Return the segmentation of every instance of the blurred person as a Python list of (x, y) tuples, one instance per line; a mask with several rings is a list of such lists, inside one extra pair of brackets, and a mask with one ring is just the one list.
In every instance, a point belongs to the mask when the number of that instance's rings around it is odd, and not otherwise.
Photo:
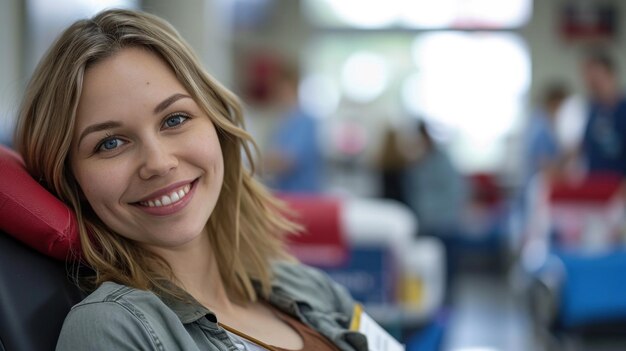
[(467, 201), (468, 193), (467, 185), (463, 177), (454, 166), (448, 155), (433, 139), (427, 127), (423, 122), (419, 122), (414, 137), (414, 148), (411, 156), (406, 181), (406, 195), (409, 206), (413, 209), (417, 216), (421, 233), (441, 237), (450, 237), (456, 235), (464, 207)]
[(318, 136), (317, 122), (314, 117), (305, 112), (299, 104), (298, 95), (299, 74), (296, 66), (285, 63), (278, 66), (276, 77), (272, 80), (271, 92), (273, 100), (281, 111), (276, 130), (271, 134), (268, 147), (263, 158), (262, 168), (265, 173), (269, 187), (280, 192), (303, 193), (317, 193), (322, 190), (324, 168)]
[(566, 145), (561, 145), (558, 134), (557, 125), (561, 109), (569, 95), (569, 91), (562, 82), (552, 82), (546, 86), (539, 100), (539, 105), (530, 120), (525, 136), (523, 150), (523, 175), (521, 187), (516, 204), (519, 210), (520, 219), (526, 222), (528, 213), (532, 210), (529, 207), (539, 182), (548, 182), (559, 177), (563, 174), (565, 165), (571, 157), (571, 152)]
[(382, 143), (376, 161), (376, 165), (381, 174), (382, 198), (392, 199), (403, 203), (407, 203), (404, 179), (407, 168), (407, 160), (401, 149), (398, 132), (393, 127), (387, 127), (384, 133)]
[(451, 288), (458, 265), (458, 252), (457, 248), (460, 241), (460, 227), (465, 207), (468, 201), (469, 192), (464, 178), (455, 167), (448, 155), (433, 139), (426, 125), (420, 121), (415, 128), (412, 141), (413, 147), (407, 151), (409, 162), (405, 183), (406, 197), (408, 204), (417, 216), (419, 231), (420, 235), (437, 237), (442, 241), (446, 249), (446, 291), (444, 299), (449, 304), (451, 300)]
[(569, 91), (563, 83), (557, 82), (553, 82), (546, 87), (540, 100), (540, 105), (532, 116), (529, 124), (524, 147), (524, 160), (525, 164), (524, 171), (524, 188), (526, 188), (532, 177), (539, 173), (552, 178), (558, 171), (562, 162), (562, 151), (558, 141), (556, 127), (557, 113), (565, 100), (569, 96)]
[(243, 164), (244, 155), (250, 156), (254, 141), (243, 128), (242, 108), (237, 98), (212, 78), (202, 67), (194, 53), (170, 24), (155, 16), (137, 11), (109, 10), (76, 22), (63, 32), (40, 61), (25, 91), (14, 141), (30, 174), (76, 213), (80, 240), (80, 262), (88, 265), (95, 274), (88, 279), (91, 294), (71, 309), (63, 324), (56, 350), (299, 350), (368, 350), (366, 335), (348, 329), (355, 305), (348, 292), (321, 272), (296, 262), (284, 249), (284, 236), (300, 227), (284, 216), (284, 206), (267, 191)]
[(565, 142), (561, 135), (564, 119), (569, 118), (562, 113), (569, 97), (569, 89), (561, 82), (554, 81), (546, 85), (539, 98), (536, 110), (531, 116), (524, 138), (523, 155), (522, 183), (515, 200), (511, 218), (517, 226), (515, 232), (510, 238), (511, 247), (515, 250), (520, 250), (523, 244), (542, 230), (536, 228), (538, 223), (542, 223), (538, 218), (545, 216), (543, 204), (543, 200), (547, 185), (567, 173), (565, 168), (572, 158), (572, 146), (578, 142)]
[(626, 172), (626, 99), (619, 85), (616, 64), (609, 55), (601, 51), (594, 51), (587, 54), (582, 63), (582, 74), (588, 95), (588, 101), (587, 120), (580, 151), (585, 162), (587, 171), (591, 173), (600, 172), (610, 172), (619, 174), (623, 176)]

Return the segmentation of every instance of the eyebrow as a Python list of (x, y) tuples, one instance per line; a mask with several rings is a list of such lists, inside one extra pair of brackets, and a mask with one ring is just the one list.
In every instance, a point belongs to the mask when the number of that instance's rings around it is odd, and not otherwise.
[[(85, 136), (91, 133), (105, 130), (113, 128), (121, 127), (123, 125), (119, 122), (111, 121), (107, 121), (102, 123), (92, 125), (86, 128), (81, 134), (79, 138), (78, 145), (79, 146)], [(184, 98), (191, 98), (190, 96), (180, 93), (176, 93), (167, 98), (160, 103), (154, 108), (153, 113), (157, 114), (163, 111), (168, 107), (178, 100)]]
[(176, 93), (164, 100), (155, 107), (153, 113), (156, 114), (160, 113), (176, 101), (183, 98), (192, 98), (189, 96), (184, 94), (178, 93)]
[(91, 133), (119, 127), (122, 125), (120, 122), (111, 121), (107, 121), (102, 123), (91, 125), (88, 127), (84, 129), (79, 138), (78, 145), (79, 146), (85, 136)]

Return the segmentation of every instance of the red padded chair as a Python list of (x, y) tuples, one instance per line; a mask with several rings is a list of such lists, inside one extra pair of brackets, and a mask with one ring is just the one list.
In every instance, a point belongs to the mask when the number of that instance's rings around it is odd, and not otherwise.
[(84, 297), (84, 296), (68, 275), (64, 260), (70, 251), (71, 244), (78, 242), (72, 212), (61, 202), (49, 193), (34, 180), (26, 172), (18, 155), (6, 147), (0, 147), (0, 351), (13, 351), (54, 350), (63, 321), (70, 308)]
[(288, 246), (291, 253), (303, 263), (323, 268), (334, 267), (341, 265), (348, 259), (349, 253), (348, 245), (341, 219), (342, 211), (342, 203), (339, 198), (309, 195), (291, 194), (283, 194), (278, 197), (288, 203), (290, 208), (294, 213), (294, 220), (300, 223), (303, 227), (303, 233), (289, 237)]

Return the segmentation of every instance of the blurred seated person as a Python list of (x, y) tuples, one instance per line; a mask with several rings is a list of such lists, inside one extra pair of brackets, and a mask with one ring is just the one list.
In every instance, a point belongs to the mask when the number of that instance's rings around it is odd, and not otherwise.
[(276, 130), (271, 136), (269, 143), (269, 149), (265, 151), (263, 161), (263, 169), (268, 186), (274, 190), (282, 192), (301, 193), (318, 193), (322, 190), (323, 165), (321, 152), (318, 137), (317, 124), (315, 119), (301, 108), (298, 102), (298, 90), (299, 76), (296, 67), (284, 64), (279, 67), (271, 88), (273, 101), (280, 110), (280, 116)]
[(626, 171), (626, 99), (619, 86), (617, 75), (617, 68), (615, 62), (605, 53), (597, 51), (587, 55), (583, 61), (582, 72), (589, 98), (589, 103), (587, 112), (588, 118), (580, 150), (585, 161), (588, 172), (592, 173), (601, 172), (610, 172), (624, 175)]
[(381, 195), (383, 198), (395, 200), (403, 203), (407, 203), (406, 196), (404, 179), (407, 167), (407, 161), (405, 156), (401, 149), (399, 137), (398, 133), (395, 128), (390, 126), (385, 129), (381, 146), (376, 159), (376, 165), (380, 172), (381, 180)]
[[(464, 178), (458, 171), (447, 154), (433, 139), (427, 127), (423, 122), (419, 122), (415, 129), (412, 142), (414, 146), (406, 152), (409, 162), (405, 186), (407, 202), (412, 209), (416, 213), (420, 235), (433, 236), (441, 239), (446, 249), (446, 286), (451, 286), (459, 266), (457, 245), (460, 241), (462, 216), (469, 197), (469, 190)], [(447, 289), (444, 299), (448, 304), (451, 298), (450, 289)]]

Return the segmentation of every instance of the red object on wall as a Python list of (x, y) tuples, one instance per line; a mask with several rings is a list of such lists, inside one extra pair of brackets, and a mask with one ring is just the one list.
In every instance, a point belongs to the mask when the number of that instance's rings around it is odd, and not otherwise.
[(246, 70), (247, 74), (243, 78), (244, 96), (247, 101), (263, 104), (271, 103), (272, 97), (272, 89), (280, 64), (278, 58), (269, 54), (257, 53), (249, 56), (246, 65)]
[(304, 195), (282, 194), (278, 196), (296, 213), (290, 217), (304, 226), (304, 232), (298, 235), (291, 236), (288, 242), (288, 248), (292, 254), (304, 263), (320, 267), (337, 267), (346, 262), (349, 256), (348, 248), (341, 220), (341, 201), (337, 198), (313, 195)]
[(561, 12), (561, 21), (560, 28), (562, 37), (569, 41), (587, 41), (591, 42), (609, 40), (615, 38), (617, 31), (618, 17), (618, 12), (613, 4), (607, 4), (597, 3), (593, 1), (584, 1), (582, 2), (571, 2), (564, 5)]

